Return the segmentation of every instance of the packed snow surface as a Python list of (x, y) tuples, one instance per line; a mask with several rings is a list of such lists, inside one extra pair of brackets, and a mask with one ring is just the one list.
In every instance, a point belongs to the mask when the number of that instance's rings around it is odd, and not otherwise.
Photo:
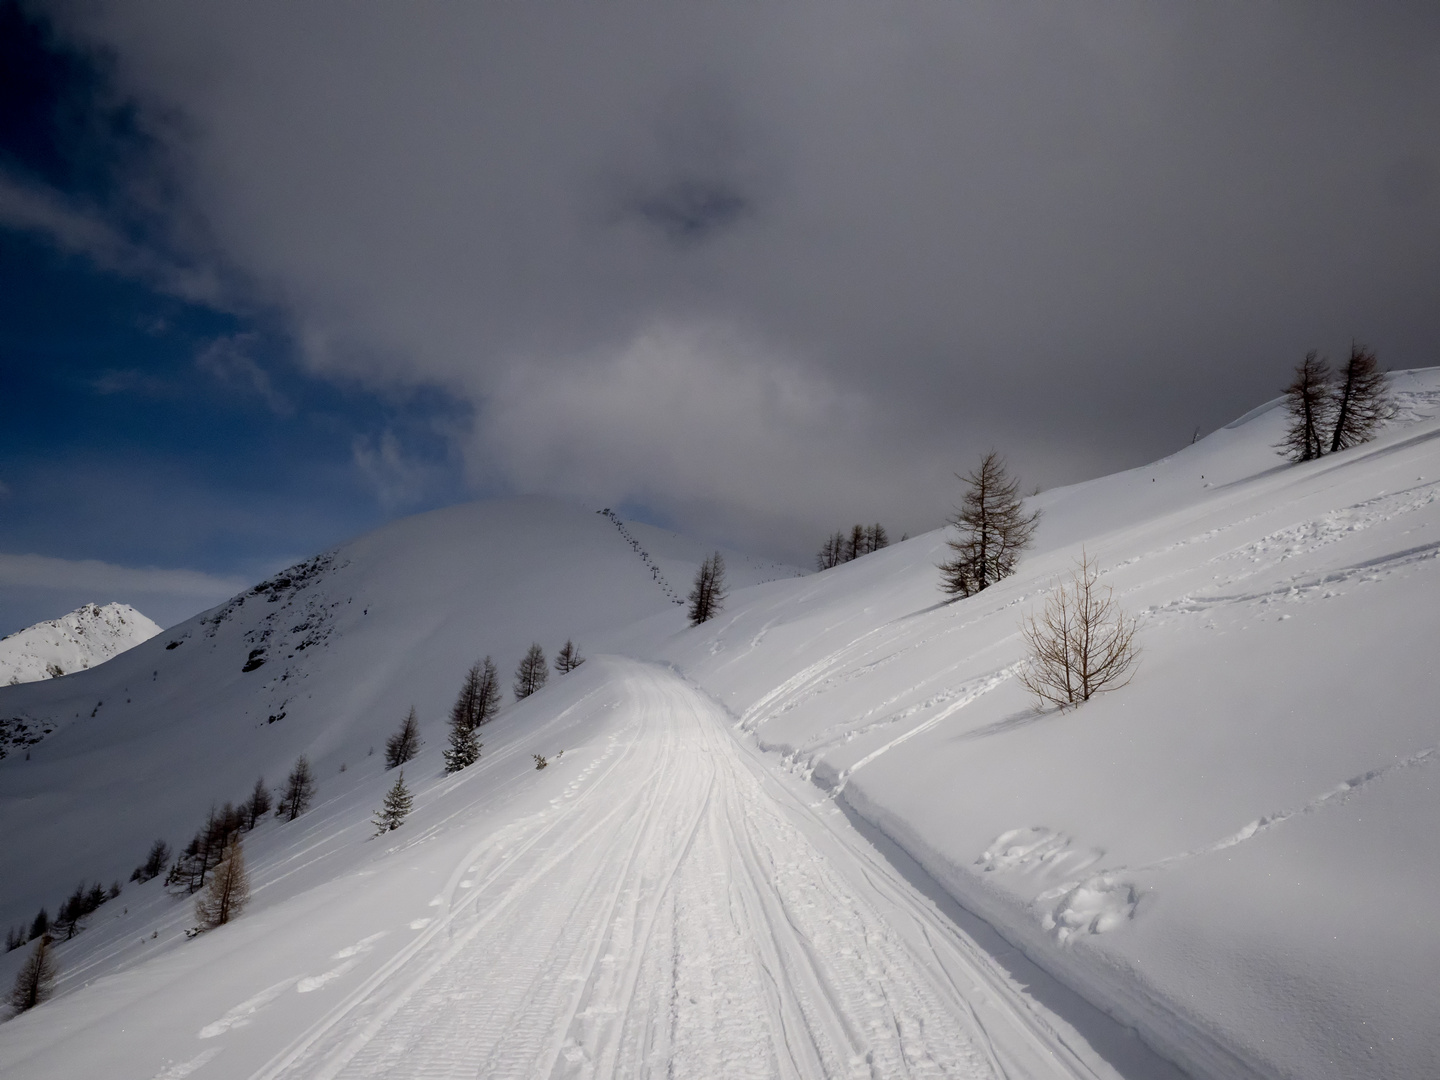
[[(8, 1077), (749, 1076), (1431, 1077), (1440, 1074), (1440, 933), (1433, 924), (1440, 879), (1440, 675), (1433, 660), (1440, 590), (1440, 371), (1397, 374), (1401, 413), (1373, 443), (1297, 466), (1275, 455), (1284, 415), (1273, 402), (1157, 464), (1037, 496), (1042, 528), (1016, 575), (969, 599), (947, 603), (936, 588), (945, 535), (933, 532), (814, 576), (748, 562), (719, 619), (692, 629), (675, 601), (708, 548), (542, 500), (458, 507), (396, 523), (308, 562), (90, 672), (0, 691), (0, 715), (51, 729), (29, 754), (0, 761), (0, 923), (17, 926), (85, 880), (125, 878), (157, 835), (179, 847), (216, 801), (242, 798), (258, 773), (274, 783), (303, 751), (319, 775), (318, 805), (292, 824), (269, 819), (246, 840), (256, 898), (238, 922), (187, 941), (193, 910), (156, 881), (128, 887), (55, 951), (63, 973), (55, 1000), (0, 1026), (0, 1074)], [(1024, 657), (1018, 629), (1085, 551), (1140, 625), (1141, 664), (1130, 686), (1066, 712), (1036, 709), (1014, 678)], [(445, 713), (470, 662), (489, 652), (507, 674), (533, 640), (552, 653), (569, 636), (590, 660), (482, 727), (482, 761), (449, 778), (440, 772)], [(427, 745), (405, 769), (417, 809), (398, 831), (376, 840), (369, 820), (393, 779), (373, 754), (414, 703)], [(6, 980), (25, 952), (0, 957)]]
[(95, 666), (161, 632), (161, 627), (129, 605), (116, 602), (104, 605), (88, 604), (60, 618), (39, 623), (0, 639), (0, 685), (14, 685), (53, 678)]

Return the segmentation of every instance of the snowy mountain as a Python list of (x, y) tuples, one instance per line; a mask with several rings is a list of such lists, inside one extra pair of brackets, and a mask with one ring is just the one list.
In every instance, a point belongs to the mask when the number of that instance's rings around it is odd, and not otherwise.
[(161, 632), (159, 626), (128, 604), (112, 603), (101, 606), (91, 603), (57, 619), (41, 622), (0, 639), (0, 685), (14, 685), (52, 678), (93, 667)]
[[(1440, 947), (1431, 912), (1440, 883), (1440, 733), (1433, 649), (1440, 576), (1440, 370), (1397, 374), (1402, 413), (1374, 443), (1296, 466), (1275, 455), (1283, 417), (1274, 401), (1155, 465), (1040, 495), (1041, 529), (1018, 574), (969, 599), (946, 604), (936, 587), (944, 533), (927, 534), (820, 574), (792, 578), (726, 553), (740, 571), (721, 618), (692, 629), (674, 600), (708, 548), (541, 499), (457, 507), (395, 523), (307, 562), (89, 672), (0, 690), (0, 714), (53, 729), (29, 754), (0, 761), (0, 922), (16, 927), (84, 881), (125, 879), (157, 835), (179, 847), (215, 802), (242, 798), (260, 773), (273, 783), (304, 752), (320, 780), (316, 806), (292, 824), (269, 819), (246, 839), (255, 901), (239, 922), (187, 941), (194, 911), (155, 882), (128, 886), (58, 950), (59, 997), (0, 1027), (0, 1075), (327, 1077), (392, 1074), (571, 1075), (1418, 1077), (1436, 1075), (1440, 1041), (1432, 1016)], [(1017, 684), (1020, 618), (1040, 605), (1084, 549), (1140, 625), (1141, 663), (1132, 685), (1070, 711), (1037, 710)], [(552, 653), (568, 636), (592, 659), (486, 725), (480, 763), (443, 776), (444, 717), (468, 665), (488, 652), (507, 676), (533, 640)], [(372, 754), (414, 703), (426, 745), (405, 770), (417, 807), (399, 831), (374, 840), (370, 817), (393, 778)], [(20, 949), (0, 958), (0, 980), (19, 967)]]

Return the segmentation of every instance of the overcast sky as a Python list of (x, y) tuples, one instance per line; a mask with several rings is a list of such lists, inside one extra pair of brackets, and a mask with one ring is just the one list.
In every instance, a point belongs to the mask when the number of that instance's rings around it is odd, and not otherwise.
[[(401, 513), (467, 497), (538, 491), (616, 507), (705, 537), (807, 562), (826, 532), (856, 520), (882, 520), (894, 534), (938, 526), (958, 491), (952, 474), (995, 446), (1029, 487), (1061, 484), (1163, 456), (1278, 392), (1307, 348), (1339, 353), (1358, 338), (1394, 368), (1440, 363), (1440, 4), (808, 3), (74, 3), (7, 8), (51, 90), (25, 98), (32, 121), (0, 131), (1, 272), (37, 294), (5, 309), (4, 377), (48, 404), (0, 442), (0, 551), (209, 573), (227, 583)], [(61, 347), (73, 320), (36, 315), (50, 309), (94, 315), (93, 337)], [(121, 516), (112, 537), (85, 531), (80, 514)], [(84, 437), (63, 430), (72, 409), (94, 420)]]

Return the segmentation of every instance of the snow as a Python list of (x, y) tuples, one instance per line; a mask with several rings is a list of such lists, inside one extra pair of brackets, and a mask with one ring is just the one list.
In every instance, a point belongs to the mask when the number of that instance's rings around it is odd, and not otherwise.
[[(51, 726), (51, 735), (0, 764), (0, 922), (16, 926), (87, 879), (125, 878), (157, 834), (180, 845), (215, 801), (241, 798), (260, 772), (275, 782), (302, 751), (317, 765), (319, 803), (293, 824), (268, 820), (245, 841), (256, 897), (238, 922), (188, 941), (191, 907), (153, 883), (129, 886), (56, 951), (63, 973), (57, 999), (0, 1026), (0, 1073), (7, 1076), (296, 1077), (391, 1075), (1173, 1076), (1236, 1077), (1426, 1077), (1440, 1073), (1434, 994), (1440, 963), (1432, 900), (1440, 889), (1440, 732), (1433, 648), (1440, 542), (1440, 370), (1397, 374), (1402, 412), (1376, 442), (1307, 464), (1287, 465), (1273, 451), (1283, 419), (1273, 402), (1156, 464), (1041, 495), (1038, 540), (1017, 574), (973, 598), (947, 604), (935, 586), (945, 535), (934, 532), (812, 576), (726, 552), (737, 572), (721, 618), (692, 629), (674, 601), (709, 548), (623, 521), (539, 500), (458, 507), (392, 523), (85, 673), (0, 690), (0, 715)], [(1141, 663), (1132, 685), (1069, 712), (1037, 711), (1018, 686), (1019, 626), (1085, 549), (1140, 625)], [(507, 674), (533, 640), (552, 653), (569, 636), (590, 660), (482, 728), (482, 761), (452, 777), (440, 774), (444, 715), (468, 665), (488, 651)], [(371, 754), (415, 704), (426, 744), (405, 770), (417, 807), (401, 829), (376, 840), (370, 818), (393, 779)], [(0, 957), (7, 980), (24, 953)]]
[(57, 619), (42, 622), (0, 639), (0, 685), (15, 685), (57, 677), (92, 667), (160, 633), (160, 627), (130, 605), (114, 602), (102, 606), (91, 603)]

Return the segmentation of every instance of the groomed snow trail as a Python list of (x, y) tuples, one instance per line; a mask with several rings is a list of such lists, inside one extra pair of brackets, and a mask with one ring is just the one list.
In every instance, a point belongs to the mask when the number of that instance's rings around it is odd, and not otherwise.
[(254, 1075), (254, 1079), (394, 1077), (1087, 1077), (1115, 1075), (1074, 1033), (1022, 993), (980, 951), (864, 843), (835, 825), (833, 808), (805, 804), (738, 743), (721, 708), (666, 668), (604, 658), (614, 671), (608, 745), (545, 810), (508, 826), (457, 864), (429, 926)]

